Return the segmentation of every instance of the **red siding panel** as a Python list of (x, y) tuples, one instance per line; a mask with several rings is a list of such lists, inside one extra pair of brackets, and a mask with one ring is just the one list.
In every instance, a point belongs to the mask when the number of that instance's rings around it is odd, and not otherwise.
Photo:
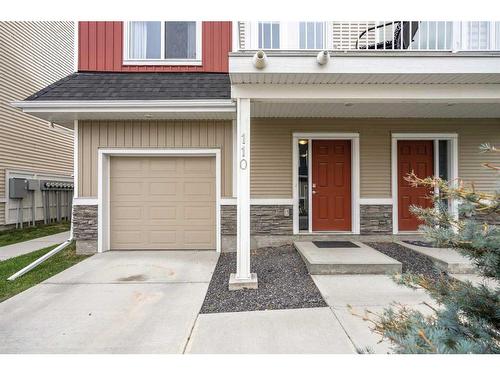
[(79, 61), (78, 65), (79, 71), (142, 72), (146, 71), (157, 72), (228, 72), (228, 55), (232, 47), (232, 31), (231, 22), (202, 22), (202, 66), (157, 66), (123, 65), (123, 22), (96, 21), (88, 22), (79, 22), (79, 49), (78, 53)]

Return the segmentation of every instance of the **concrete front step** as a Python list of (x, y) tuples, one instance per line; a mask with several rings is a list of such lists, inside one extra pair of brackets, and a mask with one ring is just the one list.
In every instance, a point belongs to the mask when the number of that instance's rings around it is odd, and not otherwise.
[(298, 241), (293, 244), (303, 259), (310, 274), (315, 275), (357, 274), (384, 274), (402, 272), (402, 267), (401, 263), (360, 242), (352, 241), (357, 247), (323, 248), (318, 248), (313, 242), (307, 241)]
[(450, 248), (436, 248), (420, 246), (401, 241), (396, 241), (396, 243), (419, 253), (429, 258), (438, 269), (453, 274), (473, 274), (476, 272), (476, 268), (472, 262), (467, 258), (463, 256), (456, 251)]

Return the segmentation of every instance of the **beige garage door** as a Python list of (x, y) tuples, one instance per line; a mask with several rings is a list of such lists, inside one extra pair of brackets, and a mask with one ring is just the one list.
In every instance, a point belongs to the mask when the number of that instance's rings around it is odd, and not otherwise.
[(111, 249), (216, 249), (216, 218), (215, 157), (111, 157), (110, 168), (110, 240)]

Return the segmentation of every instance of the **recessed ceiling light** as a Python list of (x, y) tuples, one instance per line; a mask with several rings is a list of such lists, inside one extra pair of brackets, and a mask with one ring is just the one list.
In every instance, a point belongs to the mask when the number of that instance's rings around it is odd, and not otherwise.
[(308, 142), (308, 140), (302, 139), (300, 141), (299, 139), (299, 144), (304, 145), (306, 145)]
[(147, 118), (151, 118), (154, 117), (150, 114), (145, 114), (144, 117)]

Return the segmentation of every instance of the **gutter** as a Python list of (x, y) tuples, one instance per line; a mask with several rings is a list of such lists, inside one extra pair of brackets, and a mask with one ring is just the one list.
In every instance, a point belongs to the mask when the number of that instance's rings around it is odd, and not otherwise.
[(236, 111), (236, 104), (230, 99), (215, 99), (213, 100), (80, 100), (62, 101), (42, 100), (14, 101), (10, 103), (13, 107), (22, 109), (25, 113), (34, 112), (117, 112), (210, 112), (229, 112), (231, 113)]

